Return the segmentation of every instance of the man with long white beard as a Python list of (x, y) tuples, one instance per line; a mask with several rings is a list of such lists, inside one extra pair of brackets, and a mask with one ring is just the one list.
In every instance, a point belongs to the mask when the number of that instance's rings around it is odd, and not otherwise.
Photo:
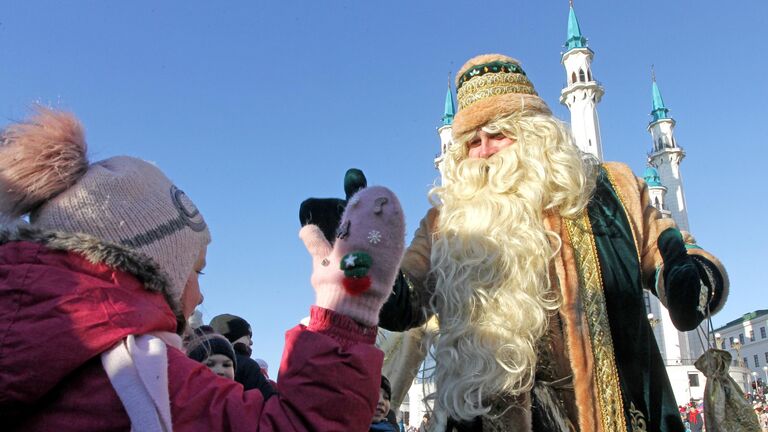
[(430, 191), (434, 206), (424, 218), (401, 265), (401, 277), (380, 316), (380, 326), (397, 332), (418, 326), (437, 314), (440, 329), (434, 346), (437, 414), (445, 413), (440, 429), (467, 431), (683, 431), (675, 399), (644, 308), (643, 289), (647, 289), (667, 306), (675, 326), (689, 331), (724, 304), (728, 288), (727, 274), (717, 259), (694, 244), (693, 238), (677, 230), (672, 219), (664, 219), (650, 204), (645, 184), (621, 163), (598, 163), (578, 151), (564, 125), (553, 117), (516, 60), (502, 55), (483, 55), (469, 60), (457, 74), (459, 110), (453, 124), (454, 144), (446, 153), (443, 183)]

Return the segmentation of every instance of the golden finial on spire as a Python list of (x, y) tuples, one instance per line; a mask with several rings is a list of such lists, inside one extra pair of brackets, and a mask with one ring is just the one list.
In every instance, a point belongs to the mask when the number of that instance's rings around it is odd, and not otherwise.
[(652, 81), (654, 82), (656, 81), (655, 76), (655, 71), (653, 63), (651, 66), (652, 77)]
[(572, 9), (574, 5), (573, 0), (569, 0), (569, 5)]

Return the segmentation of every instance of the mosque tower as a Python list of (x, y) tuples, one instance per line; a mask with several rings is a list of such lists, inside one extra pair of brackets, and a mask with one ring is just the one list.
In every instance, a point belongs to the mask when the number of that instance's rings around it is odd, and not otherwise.
[(652, 72), (652, 90), (653, 108), (651, 113), (652, 119), (648, 126), (648, 130), (651, 134), (653, 141), (653, 149), (648, 156), (648, 164), (658, 170), (660, 182), (667, 188), (668, 193), (663, 202), (664, 206), (670, 213), (680, 230), (689, 231), (687, 209), (680, 170), (680, 163), (685, 156), (684, 150), (677, 145), (673, 132), (676, 122), (669, 115), (669, 110), (665, 106), (655, 78), (655, 72)]
[[(652, 68), (652, 119), (647, 127), (653, 140), (652, 150), (648, 155), (648, 166), (644, 176), (648, 187), (652, 205), (660, 211), (663, 217), (671, 217), (680, 230), (689, 231), (687, 209), (680, 170), (680, 164), (686, 153), (677, 144), (673, 132), (676, 121), (669, 116), (669, 110), (665, 105), (656, 80), (655, 73)], [(676, 360), (679, 354), (681, 359), (696, 359), (703, 353), (704, 349), (701, 341), (707, 338), (706, 320), (696, 329), (686, 333), (677, 331), (672, 323), (667, 311), (656, 301), (651, 302), (651, 310), (655, 309), (661, 322), (655, 331), (660, 349), (666, 360)]]
[(566, 52), (562, 54), (562, 63), (566, 69), (567, 79), (567, 86), (561, 90), (560, 103), (568, 107), (571, 115), (571, 128), (576, 145), (584, 152), (594, 155), (598, 160), (602, 161), (603, 157), (598, 116), (596, 107), (604, 93), (603, 87), (595, 80), (591, 71), (591, 64), (594, 53), (587, 45), (587, 40), (581, 33), (571, 0), (568, 24), (568, 37), (565, 44)]
[(455, 112), (455, 106), (449, 77), (447, 90), (444, 107), (444, 113), (442, 119), (442, 125), (437, 130), (441, 143), (441, 151), (437, 156), (435, 160), (435, 166), (442, 174), (442, 164), (444, 156), (452, 142), (452, 125)]
[(664, 203), (667, 189), (662, 183), (657, 169), (649, 165), (644, 172), (644, 179), (648, 187), (649, 196), (652, 204), (662, 215), (663, 218), (668, 218), (672, 217), (670, 211), (666, 207)]

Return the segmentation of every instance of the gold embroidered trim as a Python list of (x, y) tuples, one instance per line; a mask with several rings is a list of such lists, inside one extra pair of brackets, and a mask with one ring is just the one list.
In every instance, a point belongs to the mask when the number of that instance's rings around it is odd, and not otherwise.
[(482, 99), (492, 96), (514, 93), (519, 94), (537, 95), (537, 94), (532, 84), (525, 75), (520, 74), (500, 73), (489, 73), (482, 76), (474, 78), (463, 85), (457, 93), (457, 97), (460, 110)]
[(573, 219), (563, 219), (573, 248), (579, 275), (579, 296), (583, 303), (591, 338), (592, 351), (595, 361), (594, 371), (597, 390), (596, 404), (599, 408), (602, 431), (627, 432), (627, 427), (624, 414), (622, 394), (620, 388), (604, 295), (599, 262), (594, 238), (586, 209)]
[(634, 403), (630, 401), (630, 408), (629, 410), (631, 418), (631, 424), (632, 432), (647, 432), (646, 420), (643, 413), (635, 408)]
[(635, 227), (628, 211), (626, 203), (621, 191), (618, 187), (612, 173), (606, 168), (604, 168), (609, 181), (619, 200), (621, 204), (628, 222), (630, 226), (630, 229), (638, 258), (638, 263), (642, 268), (642, 259), (640, 253), (640, 246), (637, 240), (635, 232)]

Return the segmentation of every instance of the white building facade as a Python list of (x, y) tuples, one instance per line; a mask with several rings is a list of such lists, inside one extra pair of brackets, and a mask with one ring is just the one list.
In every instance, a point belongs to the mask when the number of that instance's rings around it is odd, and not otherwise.
[(753, 381), (756, 385), (768, 383), (768, 310), (759, 310), (745, 314), (739, 318), (730, 322), (715, 330), (718, 345), (731, 353), (733, 360), (732, 364), (742, 366), (739, 370), (741, 382), (744, 386), (745, 392), (751, 392)]

